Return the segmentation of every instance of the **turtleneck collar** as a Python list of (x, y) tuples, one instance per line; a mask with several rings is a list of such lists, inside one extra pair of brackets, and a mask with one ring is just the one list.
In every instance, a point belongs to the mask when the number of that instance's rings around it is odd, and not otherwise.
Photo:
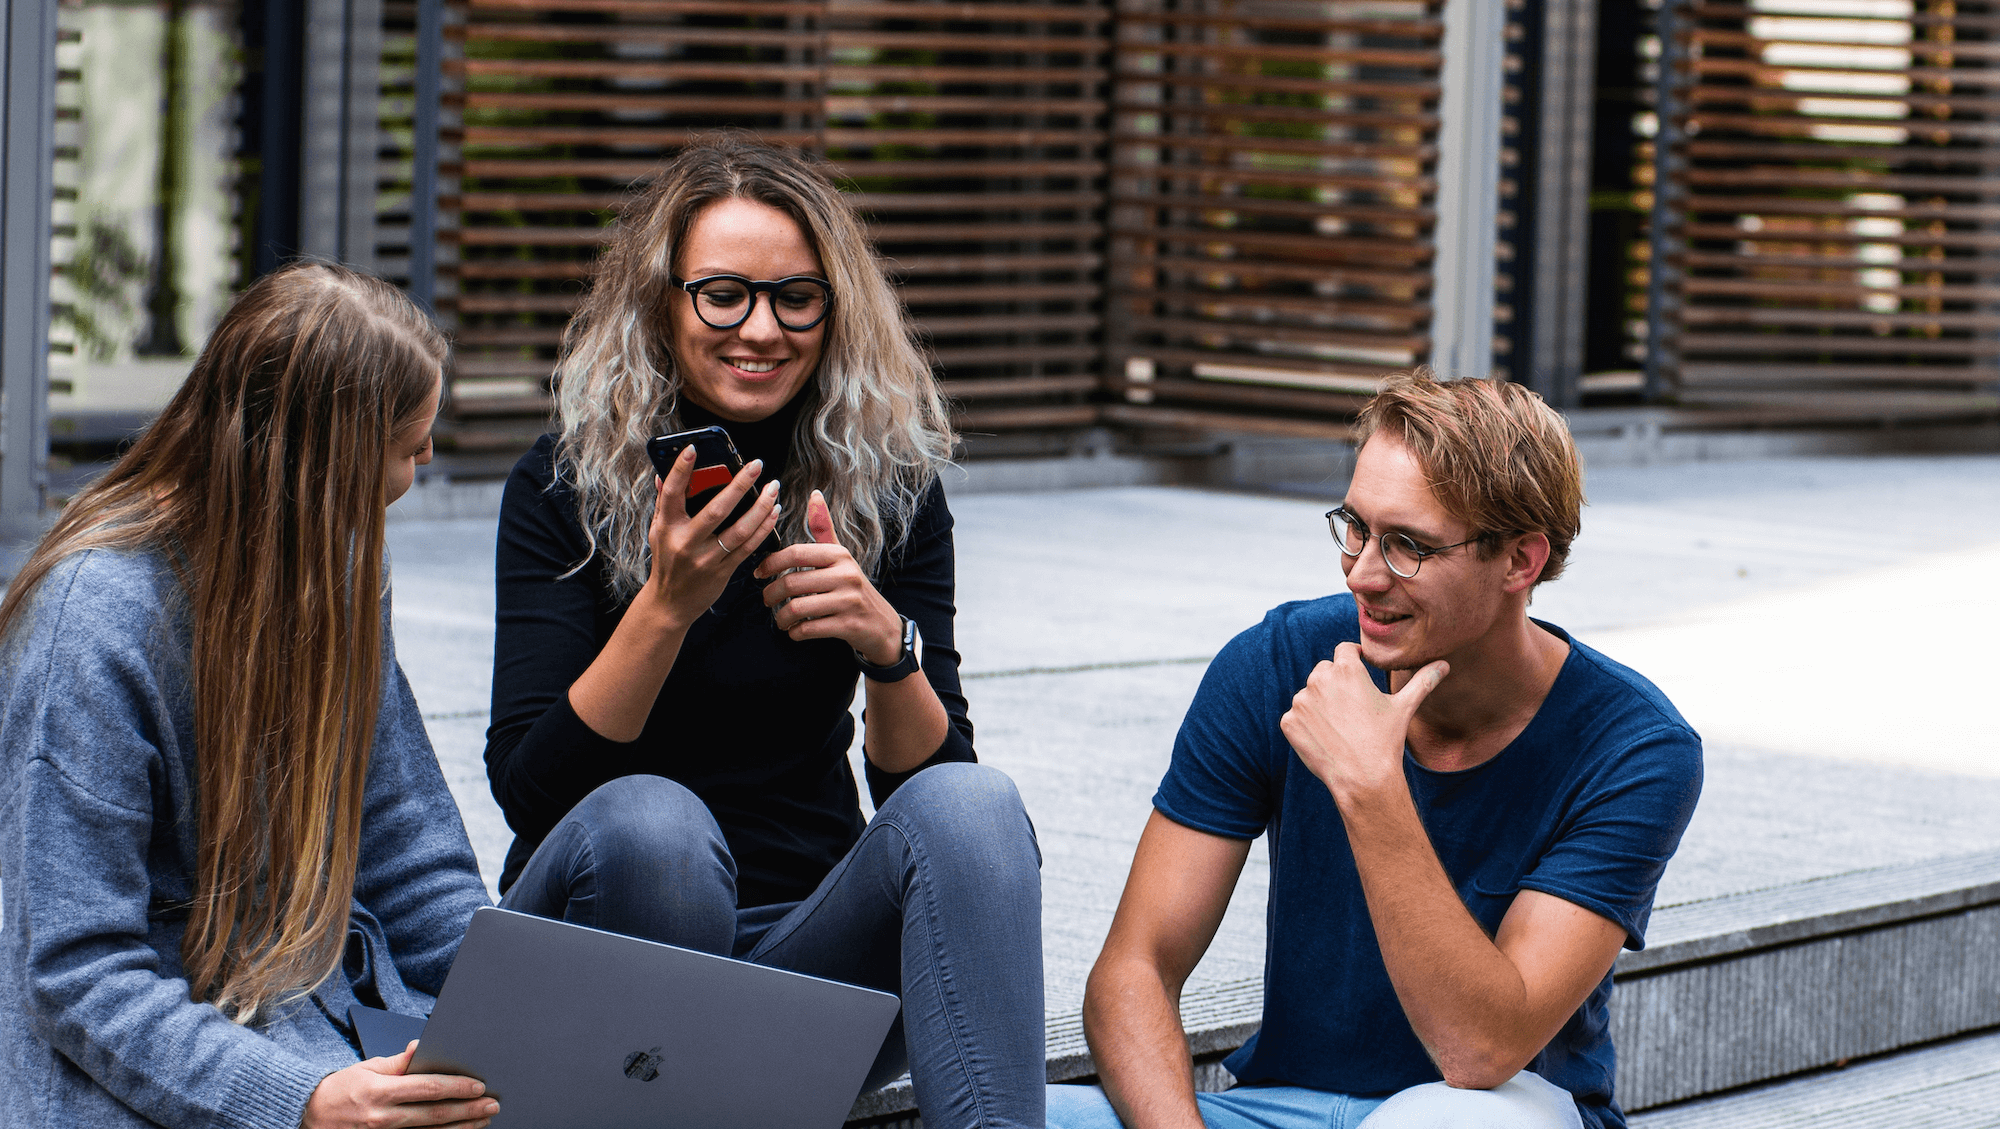
[(783, 474), (787, 467), (797, 417), (811, 389), (809, 385), (764, 420), (748, 422), (725, 420), (683, 396), (677, 409), (682, 429), (689, 430), (718, 425), (727, 431), (736, 449), (746, 463), (760, 459), (764, 461), (763, 480), (768, 481)]

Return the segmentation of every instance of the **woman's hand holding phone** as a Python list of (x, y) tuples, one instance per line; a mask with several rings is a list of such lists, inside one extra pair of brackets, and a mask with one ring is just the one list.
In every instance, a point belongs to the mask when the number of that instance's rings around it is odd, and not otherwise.
[(633, 603), (665, 614), (667, 622), (684, 631), (721, 596), (733, 571), (744, 561), (746, 552), (765, 541), (778, 521), (779, 482), (767, 483), (741, 518), (725, 527), (724, 523), (741, 499), (754, 489), (763, 464), (760, 459), (747, 464), (698, 513), (687, 515), (684, 503), (697, 455), (691, 446), (681, 451), (665, 477), (656, 479), (656, 504), (649, 533), (652, 558), (650, 576)]

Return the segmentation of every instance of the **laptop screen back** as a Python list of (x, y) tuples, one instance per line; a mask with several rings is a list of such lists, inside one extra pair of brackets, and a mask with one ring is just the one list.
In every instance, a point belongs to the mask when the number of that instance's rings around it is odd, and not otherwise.
[(618, 1129), (641, 1126), (698, 1129), (836, 1129), (848, 1112), (898, 1010), (897, 997), (872, 990), (490, 907), (476, 913), (409, 1069), (478, 1076), (502, 1105), (495, 1129)]

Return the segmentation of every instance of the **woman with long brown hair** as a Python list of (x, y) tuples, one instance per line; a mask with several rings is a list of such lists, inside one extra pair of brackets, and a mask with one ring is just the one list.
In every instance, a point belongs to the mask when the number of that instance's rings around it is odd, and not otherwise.
[[(498, 533), (494, 701), (486, 757), (494, 793), (517, 836), (501, 880), (509, 907), (899, 993), (905, 1008), (870, 1077), (879, 1086), (908, 1067), (922, 1120), (933, 1129), (1041, 1128), (1045, 1079), (1038, 856), (1031, 827), (1011, 781), (975, 760), (953, 639), (953, 522), (938, 478), (954, 442), (934, 379), (858, 218), (817, 161), (737, 134), (691, 144), (626, 206), (555, 374), (558, 429), (521, 459), (506, 487)], [(646, 449), (649, 436), (721, 426), (747, 463), (712, 502), (688, 511), (694, 451), (656, 473)], [(857, 686), (864, 687), (863, 764), (878, 812), (864, 820), (850, 760)]]
[(0, 612), (0, 1123), (15, 1129), (220, 1125), (278, 1129), (389, 1125), (482, 1125), (498, 1107), (472, 1078), (405, 1075), (406, 1055), (361, 1062), (345, 1022), (354, 1002), (420, 1015), (440, 987), (473, 911), (488, 902), (473, 856), (393, 651), (384, 563), (384, 512), (428, 459), (447, 345), (429, 321), (387, 283), (334, 265), (301, 262), (259, 280), (227, 312), (173, 401), (114, 467), (70, 503), (17, 575)]

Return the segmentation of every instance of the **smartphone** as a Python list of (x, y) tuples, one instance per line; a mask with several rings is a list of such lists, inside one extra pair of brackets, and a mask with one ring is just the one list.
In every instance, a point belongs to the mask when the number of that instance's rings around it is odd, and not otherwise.
[[(666, 477), (683, 449), (692, 446), (696, 451), (695, 464), (686, 493), (685, 506), (690, 517), (699, 512), (741, 471), (744, 463), (726, 430), (718, 425), (656, 437), (647, 442), (647, 452), (659, 476)], [(745, 514), (755, 502), (757, 492), (754, 486), (742, 498), (720, 528), (726, 529)]]

